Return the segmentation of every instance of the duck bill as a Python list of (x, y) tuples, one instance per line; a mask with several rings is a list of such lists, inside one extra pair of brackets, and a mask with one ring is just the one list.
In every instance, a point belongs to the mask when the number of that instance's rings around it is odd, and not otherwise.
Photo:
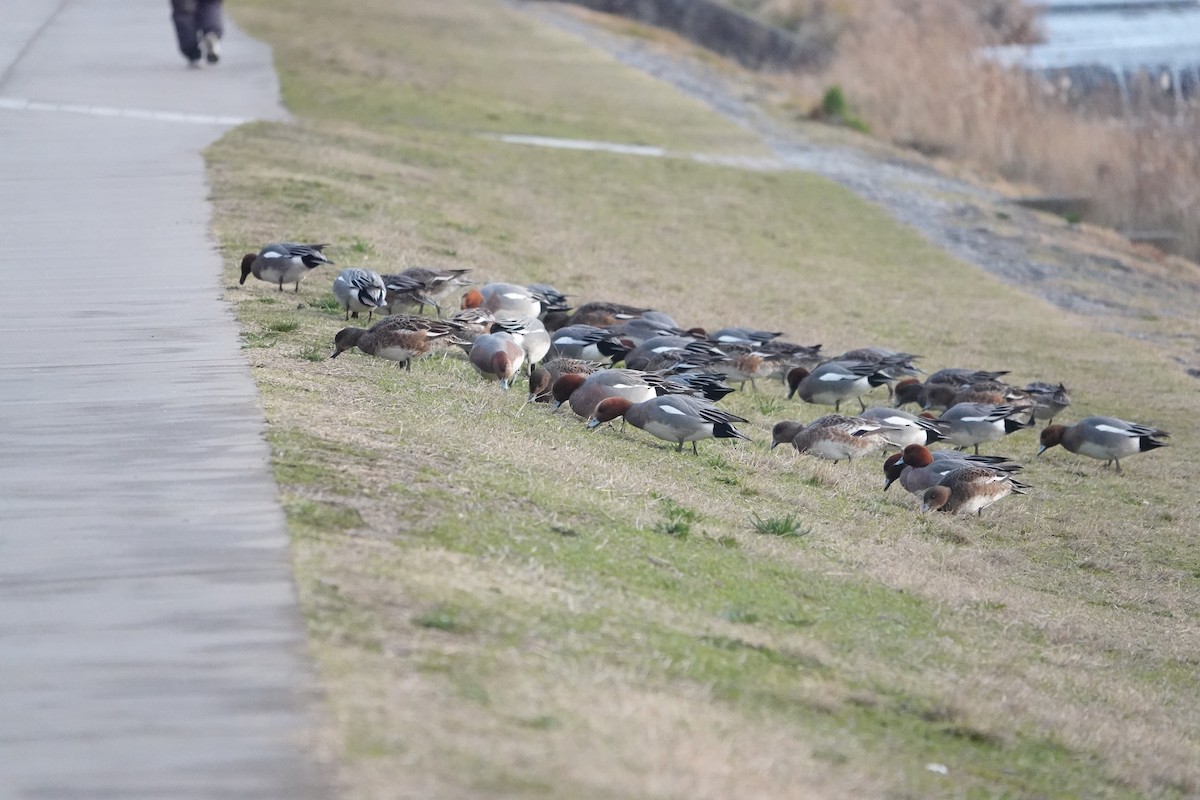
[(1036, 454), (1037, 457), (1040, 457), (1048, 448), (1047, 446), (1043, 445), (1041, 446), (1040, 446)]
[(885, 482), (883, 486), (883, 489), (885, 492), (889, 490), (890, 486), (894, 483), (894, 479), (885, 479)]
[(508, 390), (510, 385), (510, 380), (507, 378), (501, 378), (499, 382), (501, 389)]
[(781, 443), (777, 441), (772, 441), (771, 445), (769, 446), (769, 450), (773, 450)]
[(589, 429), (594, 429), (598, 427), (602, 424), (597, 418), (592, 418), (587, 421), (586, 426)]
[(920, 508), (921, 514), (928, 513), (933, 509), (928, 503), (923, 503)]
[(340, 354), (343, 351), (335, 349), (328, 358), (332, 359), (337, 358)]

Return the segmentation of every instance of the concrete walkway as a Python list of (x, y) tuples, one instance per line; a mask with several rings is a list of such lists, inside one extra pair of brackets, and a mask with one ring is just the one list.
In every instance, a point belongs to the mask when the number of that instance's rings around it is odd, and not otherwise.
[(190, 72), (175, 50), (167, 0), (3, 0), (0, 9), (0, 348), (0, 798), (170, 798), (310, 798), (330, 796), (322, 776), (301, 746), (312, 725), (312, 687), (288, 564), (287, 537), (261, 434), (262, 416), (231, 316), (220, 300), (220, 261), (208, 233), (210, 213), (200, 151), (238, 118), (281, 117), (268, 50), (231, 29), (220, 67)]

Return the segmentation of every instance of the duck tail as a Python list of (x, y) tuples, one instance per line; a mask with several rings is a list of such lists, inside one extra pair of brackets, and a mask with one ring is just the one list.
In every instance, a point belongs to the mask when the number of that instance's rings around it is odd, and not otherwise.
[(1143, 452), (1162, 447), (1169, 446), (1169, 443), (1160, 440), (1153, 435), (1149, 435), (1140, 437), (1140, 452)]
[(731, 438), (752, 441), (751, 439), (740, 432), (729, 422), (718, 422), (713, 424), (713, 434), (714, 438)]

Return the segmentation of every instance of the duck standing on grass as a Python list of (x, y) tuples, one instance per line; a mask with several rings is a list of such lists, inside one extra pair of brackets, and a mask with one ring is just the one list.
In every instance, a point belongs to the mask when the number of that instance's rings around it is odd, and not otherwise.
[(938, 484), (926, 490), (922, 496), (922, 511), (939, 510), (950, 514), (971, 513), (981, 514), (983, 509), (1011, 494), (1024, 494), (1029, 487), (1013, 479), (1010, 474), (979, 466), (964, 466), (948, 472)]
[(838, 414), (831, 414), (820, 417), (807, 425), (796, 421), (785, 420), (773, 426), (771, 450), (783, 442), (790, 442), (798, 453), (806, 453), (838, 463), (844, 460), (849, 461), (895, 443), (889, 437), (891, 429), (882, 423), (857, 417), (848, 417)]
[(333, 282), (333, 293), (338, 303), (346, 312), (345, 320), (349, 320), (352, 315), (357, 319), (359, 312), (367, 312), (369, 322), (374, 311), (386, 305), (387, 289), (381, 276), (373, 271), (360, 268), (348, 268), (343, 270)]
[(335, 336), (334, 351), (329, 358), (335, 358), (343, 352), (356, 346), (363, 352), (369, 355), (394, 361), (411, 371), (411, 360), (428, 354), (436, 343), (447, 340), (458, 328), (452, 324), (409, 315), (398, 315), (386, 318), (369, 329), (350, 327), (342, 329)]
[(525, 359), (525, 352), (513, 335), (505, 331), (489, 333), (478, 336), (470, 346), (468, 352), (468, 359), (481, 375), (487, 379), (499, 381), (501, 388), (507, 390)]
[(285, 242), (267, 244), (256, 254), (250, 253), (243, 256), (239, 284), (244, 284), (248, 276), (252, 274), (259, 280), (278, 284), (279, 291), (283, 291), (283, 283), (295, 283), (295, 292), (298, 292), (300, 281), (313, 269), (323, 264), (334, 264), (321, 251), (329, 244), (304, 244)]
[(816, 367), (810, 374), (808, 369), (801, 367), (793, 368), (787, 375), (789, 390), (787, 394), (788, 399), (798, 394), (801, 400), (809, 403), (834, 406), (836, 413), (840, 411), (840, 403), (849, 399), (858, 399), (862, 410), (867, 410), (861, 396), (876, 387), (885, 385), (892, 380), (890, 376), (879, 372), (876, 365), (862, 362), (842, 362), (830, 361)]
[(939, 484), (946, 474), (958, 468), (970, 466), (985, 467), (994, 471), (1009, 474), (1021, 471), (1022, 466), (1002, 456), (989, 456), (975, 455), (954, 451), (931, 451), (921, 444), (909, 444), (901, 453), (893, 454), (884, 463), (883, 469), (885, 476), (884, 492), (888, 490), (893, 482), (899, 481), (903, 488), (910, 493), (920, 496), (928, 489)]
[(1085, 418), (1073, 426), (1051, 425), (1041, 431), (1039, 457), (1045, 450), (1059, 444), (1072, 453), (1106, 461), (1106, 467), (1115, 463), (1118, 475), (1122, 472), (1118, 459), (1169, 445), (1161, 438), (1167, 438), (1171, 435), (1162, 430), (1112, 417), (1095, 416)]
[(595, 428), (604, 423), (622, 417), (630, 424), (662, 440), (677, 443), (677, 452), (682, 452), (684, 442), (691, 442), (694, 454), (699, 454), (695, 442), (710, 438), (732, 438), (751, 441), (732, 426), (737, 422), (746, 422), (746, 419), (717, 408), (709, 401), (685, 395), (661, 395), (636, 404), (623, 397), (609, 397), (599, 403), (587, 423), (588, 428)]

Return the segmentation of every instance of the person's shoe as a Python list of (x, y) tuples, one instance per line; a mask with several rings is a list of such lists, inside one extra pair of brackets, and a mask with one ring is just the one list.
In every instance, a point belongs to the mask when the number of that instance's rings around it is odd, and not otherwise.
[(201, 43), (207, 62), (214, 65), (220, 61), (220, 40), (216, 33), (210, 31), (204, 34)]

